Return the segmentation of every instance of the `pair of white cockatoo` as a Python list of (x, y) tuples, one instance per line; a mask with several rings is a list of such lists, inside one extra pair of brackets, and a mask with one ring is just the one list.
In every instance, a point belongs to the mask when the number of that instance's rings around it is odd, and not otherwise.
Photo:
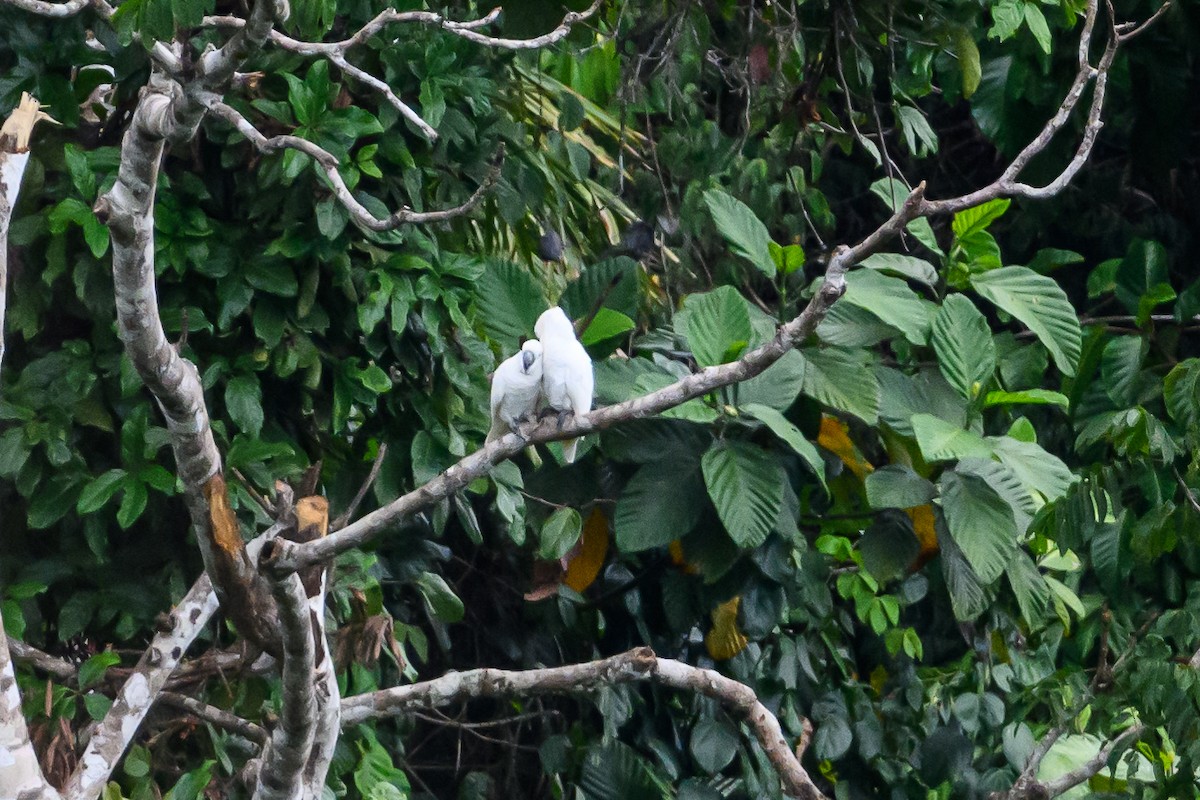
[[(492, 442), (511, 430), (515, 431), (522, 421), (536, 414), (540, 408), (548, 408), (563, 414), (581, 415), (591, 410), (594, 382), (592, 361), (576, 336), (573, 324), (561, 308), (554, 307), (541, 314), (535, 325), (536, 338), (526, 341), (519, 352), (502, 362), (494, 373), (491, 391), (491, 427), (486, 441)], [(566, 463), (574, 463), (578, 439), (563, 442), (563, 458)]]

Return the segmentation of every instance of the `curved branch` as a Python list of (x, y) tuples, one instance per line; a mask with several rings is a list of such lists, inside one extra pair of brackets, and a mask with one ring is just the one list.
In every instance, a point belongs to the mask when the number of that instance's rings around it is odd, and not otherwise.
[(499, 177), (504, 151), (500, 149), (483, 181), (467, 201), (456, 207), (420, 213), (404, 207), (384, 218), (377, 217), (367, 209), (354, 197), (339, 172), (337, 158), (313, 142), (295, 136), (285, 135), (266, 137), (235, 109), (219, 100), (210, 104), (211, 112), (229, 123), (263, 153), (272, 153), (287, 149), (296, 150), (314, 159), (322, 169), (338, 200), (351, 215), (352, 219), (363, 228), (379, 232), (391, 230), (405, 224), (423, 224), (446, 221), (465, 215), (478, 206)]
[(113, 705), (102, 721), (95, 725), (79, 762), (64, 788), (64, 795), (75, 800), (89, 800), (98, 796), (135, 735), (140, 725), (181, 660), (185, 651), (217, 609), (217, 601), (208, 575), (203, 575), (192, 587), (180, 603), (174, 608), (122, 687)]
[(268, 740), (268, 733), (260, 726), (239, 717), (224, 709), (212, 706), (192, 697), (171, 692), (165, 691), (160, 694), (160, 702), (189, 712), (194, 716), (219, 728), (232, 732), (260, 745), (265, 745)]
[(5, 3), (25, 11), (41, 16), (60, 19), (73, 16), (88, 6), (90, 0), (68, 0), (62, 3), (45, 2), (44, 0), (1, 0)]
[(811, 780), (784, 735), (777, 719), (759, 700), (751, 688), (712, 670), (697, 668), (681, 662), (657, 657), (651, 648), (643, 647), (601, 660), (567, 666), (519, 671), (484, 669), (450, 673), (437, 679), (346, 698), (342, 703), (342, 725), (352, 726), (374, 718), (402, 716), (418, 709), (430, 709), (473, 698), (514, 698), (543, 694), (588, 692), (604, 686), (635, 682), (650, 681), (679, 690), (694, 692), (715, 699), (744, 722), (777, 770), (786, 796), (811, 800), (823, 800), (824, 796)]

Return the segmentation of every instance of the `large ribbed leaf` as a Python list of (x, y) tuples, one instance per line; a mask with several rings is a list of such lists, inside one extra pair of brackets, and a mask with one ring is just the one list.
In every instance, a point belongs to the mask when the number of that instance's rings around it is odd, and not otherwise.
[(815, 445), (805, 439), (800, 429), (775, 409), (761, 404), (752, 403), (739, 407), (745, 412), (761, 421), (778, 437), (791, 447), (809, 466), (822, 485), (827, 490), (825, 478), (825, 464)]
[(949, 470), (940, 480), (941, 502), (949, 533), (981, 581), (986, 585), (996, 580), (1004, 571), (1017, 549), (1017, 530), (1011, 507), (988, 483), (974, 475)]
[(979, 577), (972, 568), (962, 551), (955, 543), (952, 537), (945, 537), (941, 543), (941, 558), (944, 577), (955, 616), (958, 620), (971, 620), (983, 613), (988, 608), (988, 598)]
[(501, 345), (503, 352), (510, 353), (518, 350), (520, 337), (534, 337), (534, 323), (547, 306), (541, 290), (530, 273), (518, 264), (502, 259), (488, 259), (483, 273), (475, 284), (477, 305), (483, 325), (489, 337)]
[(636, 316), (638, 301), (638, 274), (636, 262), (625, 255), (593, 264), (585, 268), (578, 277), (567, 286), (558, 302), (572, 319), (580, 319), (589, 314), (599, 298), (604, 295), (603, 307), (619, 312), (630, 317)]
[(946, 380), (965, 398), (973, 399), (991, 378), (996, 365), (996, 350), (988, 324), (983, 315), (967, 297), (959, 294), (947, 296), (932, 325), (932, 344), (938, 357), (938, 366)]
[(1126, 407), (1134, 403), (1138, 381), (1145, 349), (1143, 339), (1139, 336), (1121, 336), (1111, 340), (1104, 349), (1101, 361), (1101, 373), (1106, 393), (1117, 407)]
[(762, 543), (774, 527), (778, 517), (783, 495), (783, 470), (777, 459), (767, 451), (745, 442), (727, 442), (716, 445), (703, 455), (702, 464), (705, 483), (718, 515), (731, 538), (741, 547), (754, 547)]
[(911, 419), (911, 425), (923, 458), (929, 462), (961, 459), (970, 457), (987, 458), (992, 455), (991, 448), (983, 438), (971, 432), (928, 414), (914, 414)]
[(937, 283), (938, 276), (935, 267), (926, 260), (913, 256), (894, 253), (878, 253), (870, 256), (859, 263), (860, 267), (918, 281), (932, 287)]
[(704, 487), (694, 461), (666, 470), (661, 463), (647, 464), (638, 470), (626, 485), (616, 505), (615, 518), (615, 534), (618, 547), (625, 552), (634, 552), (667, 544), (686, 535), (696, 523), (704, 508)]
[(701, 366), (711, 366), (736, 359), (751, 340), (752, 332), (747, 302), (733, 286), (722, 286), (710, 292), (693, 294), (686, 297), (682, 309), (675, 318), (678, 330), (686, 336), (692, 353)]
[(847, 290), (842, 301), (869, 311), (885, 323), (901, 331), (908, 341), (916, 345), (924, 345), (928, 339), (930, 327), (930, 310), (933, 306), (922, 299), (910, 289), (905, 281), (870, 270), (857, 270), (846, 275)]
[(732, 392), (738, 405), (751, 404), (759, 404), (781, 411), (791, 406), (802, 392), (806, 363), (803, 357), (795, 351), (789, 351), (762, 373), (733, 387)]
[(806, 349), (802, 353), (806, 363), (803, 379), (803, 388), (805, 393), (828, 407), (853, 414), (873, 426), (878, 420), (880, 397), (879, 385), (874, 373), (858, 354), (834, 348), (820, 349)]
[(1004, 500), (1012, 511), (1018, 534), (1023, 535), (1027, 529), (1040, 503), (1036, 502), (1022, 481), (1013, 470), (1002, 462), (990, 459), (969, 458), (959, 462), (955, 469), (957, 473), (972, 475), (982, 480)]
[(988, 437), (988, 441), (996, 457), (1020, 479), (1039, 506), (1044, 501), (1052, 501), (1064, 496), (1069, 486), (1078, 479), (1063, 462), (1036, 443), (1021, 441), (1010, 436)]
[(1195, 430), (1200, 423), (1200, 359), (1191, 358), (1184, 361), (1175, 366), (1166, 377), (1164, 387), (1165, 400), (1169, 414), (1175, 422), (1188, 430)]
[(1034, 332), (1053, 357), (1060, 371), (1069, 376), (1074, 376), (1081, 351), (1082, 334), (1076, 313), (1065, 293), (1053, 279), (1040, 275), (1025, 267), (1011, 266), (972, 275), (971, 285), (979, 294), (1019, 320)]
[(744, 258), (768, 277), (775, 278), (776, 266), (770, 254), (768, 244), (771, 240), (767, 229), (750, 208), (737, 199), (718, 189), (711, 189), (705, 193), (704, 199), (718, 230), (730, 245), (734, 253)]
[(590, 746), (584, 759), (580, 776), (580, 788), (588, 800), (663, 800), (669, 796), (668, 788), (657, 779), (649, 764), (628, 746), (617, 741)]

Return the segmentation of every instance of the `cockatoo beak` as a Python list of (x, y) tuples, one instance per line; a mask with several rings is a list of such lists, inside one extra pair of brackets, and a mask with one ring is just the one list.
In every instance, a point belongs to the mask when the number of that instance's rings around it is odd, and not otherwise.
[(523, 371), (527, 374), (532, 366), (536, 359), (536, 354), (530, 351), (526, 350), (522, 352), (522, 357)]

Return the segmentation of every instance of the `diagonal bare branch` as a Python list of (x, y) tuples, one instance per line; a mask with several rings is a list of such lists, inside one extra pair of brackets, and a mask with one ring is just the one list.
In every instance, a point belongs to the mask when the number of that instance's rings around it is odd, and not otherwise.
[(184, 653), (217, 609), (217, 600), (208, 576), (203, 575), (193, 586), (171, 613), (118, 693), (116, 700), (104, 719), (94, 725), (87, 745), (64, 789), (64, 795), (74, 800), (89, 800), (99, 796), (116, 766), (131, 743), (140, 725), (181, 660)]

